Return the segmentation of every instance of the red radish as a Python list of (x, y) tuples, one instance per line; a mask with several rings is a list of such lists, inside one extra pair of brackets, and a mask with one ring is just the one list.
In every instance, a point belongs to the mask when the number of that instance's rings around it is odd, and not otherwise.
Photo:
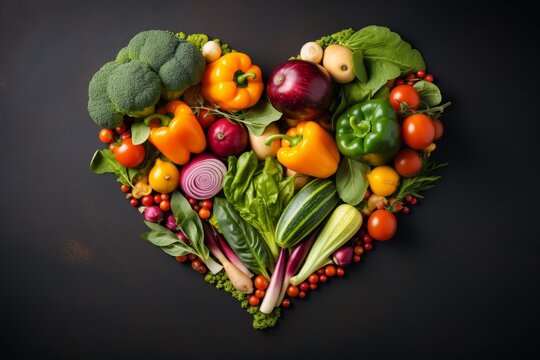
[(248, 132), (241, 124), (230, 120), (226, 118), (220, 118), (213, 123), (209, 128), (207, 134), (207, 141), (210, 148), (214, 153), (220, 156), (225, 157), (232, 155), (237, 155), (245, 151), (248, 145)]

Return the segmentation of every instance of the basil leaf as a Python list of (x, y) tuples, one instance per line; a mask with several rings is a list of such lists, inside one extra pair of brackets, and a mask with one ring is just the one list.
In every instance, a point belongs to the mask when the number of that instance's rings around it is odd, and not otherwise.
[(398, 67), (389, 62), (383, 61), (374, 61), (370, 59), (366, 59), (366, 63), (370, 76), (368, 81), (364, 83), (357, 79), (350, 83), (344, 85), (343, 89), (349, 106), (367, 100), (379, 91), (389, 80), (394, 79), (400, 76), (400, 71)]
[(112, 173), (116, 175), (119, 182), (125, 185), (133, 186), (131, 181), (132, 177), (128, 172), (126, 168), (119, 163), (114, 156), (113, 152), (107, 149), (103, 150), (97, 150), (91, 160), (90, 165), (90, 170), (96, 174)]
[(361, 82), (367, 82), (368, 78), (364, 61), (363, 51), (361, 50), (357, 50), (352, 53), (352, 59), (353, 71), (357, 79)]
[(177, 224), (181, 225), (186, 219), (193, 220), (199, 217), (192, 208), (187, 200), (179, 191), (175, 191), (172, 195), (170, 200), (171, 210), (176, 220)]
[(187, 255), (193, 253), (193, 251), (184, 243), (180, 241), (167, 246), (162, 246), (161, 249), (162, 250), (169, 255), (174, 256), (178, 256)]
[(336, 186), (339, 197), (345, 202), (354, 206), (360, 203), (363, 199), (368, 187), (368, 183), (367, 174), (370, 170), (370, 166), (364, 163), (346, 157), (341, 161), (336, 174)]
[(283, 114), (273, 107), (269, 100), (265, 97), (260, 100), (255, 106), (249, 109), (249, 110), (243, 118), (243, 121), (247, 128), (249, 132), (257, 136), (261, 136), (263, 133), (267, 125), (271, 123), (280, 119)]
[(261, 274), (269, 279), (267, 268), (271, 267), (271, 256), (264, 240), (258, 231), (245, 221), (229, 202), (225, 198), (216, 197), (214, 200), (214, 206), (213, 210), (223, 235), (225, 239), (242, 262), (249, 270), (256, 274)]
[[(170, 230), (163, 226), (156, 223), (154, 223), (146, 220), (144, 221), (148, 228), (153, 231), (169, 231), (170, 233)], [(175, 234), (171, 232), (173, 235)]]
[(134, 145), (138, 145), (144, 143), (148, 138), (150, 134), (150, 127), (146, 125), (143, 121), (139, 121), (132, 124), (131, 129), (131, 135), (132, 141)]
[(419, 51), (412, 48), (410, 44), (402, 40), (398, 34), (391, 31), (388, 28), (374, 25), (361, 29), (349, 37), (343, 44), (353, 51), (362, 50), (364, 58), (373, 61), (380, 61), (387, 62), (397, 67), (402, 75), (419, 70), (425, 70), (425, 63)]
[(420, 97), (421, 103), (425, 104), (429, 107), (436, 106), (440, 104), (442, 100), (442, 96), (439, 88), (433, 83), (422, 80), (417, 82), (413, 86), (417, 91)]
[(141, 234), (140, 236), (155, 245), (159, 247), (168, 246), (179, 241), (178, 237), (175, 234), (168, 231), (150, 231)]

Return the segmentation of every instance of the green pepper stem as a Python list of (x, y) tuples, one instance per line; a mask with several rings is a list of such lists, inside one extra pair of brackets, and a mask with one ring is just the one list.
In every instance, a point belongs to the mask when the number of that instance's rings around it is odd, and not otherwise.
[(239, 70), (235, 72), (234, 76), (234, 80), (237, 86), (241, 88), (244, 88), (248, 86), (248, 78), (254, 79), (258, 76), (254, 73), (248, 72), (245, 73), (240, 70)]
[(162, 126), (168, 126), (171, 120), (171, 118), (161, 114), (153, 114), (148, 116), (142, 121), (146, 124), (145, 125), (149, 126), (150, 122), (154, 119), (159, 119), (161, 123)]
[(371, 123), (367, 120), (361, 120), (359, 124), (356, 123), (356, 117), (352, 115), (349, 119), (349, 123), (355, 134), (355, 136), (362, 138), (366, 136), (369, 132), (371, 129)]
[(274, 140), (279, 139), (283, 139), (289, 141), (290, 145), (290, 147), (294, 147), (295, 146), (302, 141), (303, 137), (301, 134), (299, 134), (295, 136), (294, 137), (283, 134), (275, 134), (277, 135), (272, 135), (266, 138), (265, 143), (265, 145), (270, 146), (270, 145)]

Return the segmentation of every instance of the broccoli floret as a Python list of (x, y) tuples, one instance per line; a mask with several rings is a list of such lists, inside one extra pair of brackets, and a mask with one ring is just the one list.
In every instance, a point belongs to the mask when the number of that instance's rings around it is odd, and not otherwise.
[(328, 46), (334, 44), (341, 44), (353, 35), (355, 31), (351, 28), (349, 28), (321, 38), (321, 39), (314, 41), (317, 43), (324, 49)]
[(89, 92), (88, 111), (91, 117), (99, 127), (114, 128), (122, 122), (124, 114), (117, 109), (110, 100), (107, 91), (107, 87), (108, 79), (112, 71), (116, 69), (119, 65), (114, 62), (109, 62), (102, 66), (102, 67), (99, 71), (95, 73), (90, 82), (88, 92)]
[(253, 325), (252, 323), (253, 328), (258, 330), (262, 330), (276, 326), (278, 320), (281, 315), (281, 308), (277, 307), (269, 314), (265, 314), (257, 310), (257, 311), (253, 316)]
[(128, 63), (121, 64), (114, 69), (109, 75), (107, 85), (107, 93), (109, 98), (119, 111), (134, 117), (138, 117), (150, 114), (154, 109), (154, 105), (159, 101), (161, 90), (161, 82), (157, 74), (147, 65), (139, 61), (132, 61)]
[[(191, 34), (189, 35), (182, 32), (176, 33), (176, 37), (180, 39), (185, 40), (195, 46), (200, 50), (201, 50), (203, 46), (206, 42), (210, 41), (210, 39), (207, 35), (203, 34)], [(211, 39), (220, 45), (223, 55), (234, 51), (226, 44), (222, 44), (219, 39)]]
[(265, 314), (259, 311), (259, 307), (250, 306), (248, 302), (248, 295), (238, 291), (232, 285), (224, 271), (214, 274), (208, 273), (205, 277), (205, 281), (213, 285), (217, 288), (222, 288), (240, 302), (242, 308), (244, 309), (253, 316), (253, 322), (252, 324), (254, 329), (263, 330), (275, 326), (281, 314), (281, 309), (278, 307), (273, 310), (271, 314)]
[(148, 115), (154, 111), (154, 107), (161, 95), (164, 99), (169, 100), (179, 97), (187, 88), (200, 82), (205, 66), (205, 62), (200, 51), (194, 46), (184, 40), (179, 39), (171, 32), (159, 30), (152, 30), (139, 33), (131, 39), (127, 47), (121, 49), (114, 62), (108, 63), (96, 73), (90, 83), (88, 108), (91, 117), (99, 126), (111, 128), (120, 124), (124, 115), (140, 117)]

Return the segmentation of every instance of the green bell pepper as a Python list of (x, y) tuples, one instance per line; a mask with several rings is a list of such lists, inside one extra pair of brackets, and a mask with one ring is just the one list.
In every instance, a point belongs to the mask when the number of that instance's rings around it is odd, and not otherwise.
[(336, 140), (339, 151), (345, 156), (355, 160), (366, 162), (374, 166), (385, 164), (392, 159), (395, 154), (399, 151), (401, 138), (400, 133), (400, 126), (398, 123), (396, 113), (388, 101), (381, 99), (373, 99), (352, 106), (337, 119), (336, 128)]

